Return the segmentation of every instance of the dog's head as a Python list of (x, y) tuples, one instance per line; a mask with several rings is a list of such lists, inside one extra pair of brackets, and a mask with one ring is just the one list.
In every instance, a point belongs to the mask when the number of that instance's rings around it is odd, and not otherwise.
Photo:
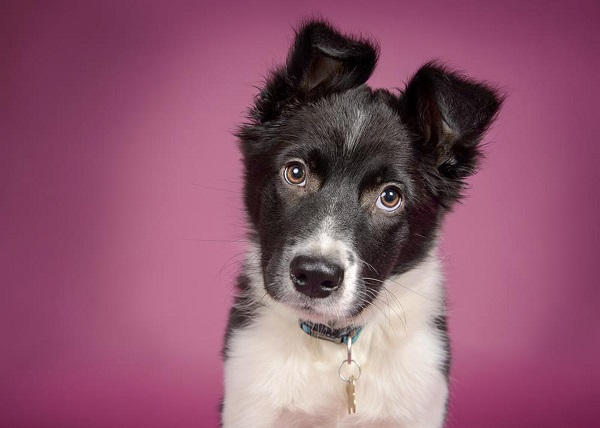
[(379, 294), (383, 282), (392, 275), (405, 272), (428, 255), (443, 216), (461, 196), (466, 177), (474, 173), (480, 154), (478, 144), (500, 107), (502, 100), (495, 90), (484, 84), (469, 80), (435, 63), (426, 64), (412, 77), (403, 91), (397, 95), (385, 90), (373, 90), (364, 84), (377, 66), (378, 46), (364, 39), (343, 36), (325, 22), (309, 22), (298, 30), (285, 66), (270, 74), (251, 111), (251, 121), (239, 131), (245, 166), (245, 202), (254, 239), (260, 251), (260, 266), (266, 293), (302, 316), (316, 321), (351, 318), (359, 314)]

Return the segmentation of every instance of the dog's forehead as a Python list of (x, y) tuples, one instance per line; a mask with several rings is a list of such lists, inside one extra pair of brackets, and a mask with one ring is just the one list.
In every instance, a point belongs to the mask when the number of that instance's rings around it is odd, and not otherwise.
[(360, 163), (394, 164), (404, 165), (412, 152), (407, 131), (401, 122), (398, 113), (385, 102), (374, 97), (372, 92), (363, 89), (334, 95), (304, 108), (291, 118), (291, 128), (296, 137), (295, 148), (309, 152), (318, 152), (322, 157), (353, 164)]

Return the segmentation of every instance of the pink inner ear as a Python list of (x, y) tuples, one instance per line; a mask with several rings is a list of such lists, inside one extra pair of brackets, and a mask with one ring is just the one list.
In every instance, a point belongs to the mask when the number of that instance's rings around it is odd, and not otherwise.
[(314, 58), (310, 67), (302, 83), (303, 88), (307, 91), (312, 90), (320, 84), (326, 81), (335, 79), (343, 70), (344, 66), (343, 62), (324, 55), (319, 55)]

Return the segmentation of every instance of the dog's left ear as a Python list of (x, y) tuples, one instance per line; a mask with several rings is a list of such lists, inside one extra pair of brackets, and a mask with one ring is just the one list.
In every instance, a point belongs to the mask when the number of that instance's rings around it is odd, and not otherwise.
[(415, 149), (430, 170), (428, 180), (431, 190), (447, 208), (461, 196), (461, 191), (465, 185), (464, 179), (475, 172), (481, 153), (479, 142), (495, 118), (503, 101), (497, 90), (486, 84), (470, 80), (435, 63), (427, 63), (412, 77), (400, 99), (400, 114), (403, 121), (409, 128), (413, 136)]
[(343, 35), (325, 21), (315, 20), (304, 23), (298, 30), (289, 52), (285, 66), (278, 69), (268, 78), (265, 85), (257, 99), (252, 115), (257, 122), (264, 123), (277, 118), (287, 106), (307, 101), (311, 101), (330, 94), (343, 91), (365, 83), (374, 70), (378, 55), (378, 48), (374, 43), (365, 39)]

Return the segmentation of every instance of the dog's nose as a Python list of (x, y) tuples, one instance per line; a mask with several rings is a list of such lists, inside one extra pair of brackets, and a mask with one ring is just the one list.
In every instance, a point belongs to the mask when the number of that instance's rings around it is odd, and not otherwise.
[(323, 298), (328, 296), (340, 286), (342, 282), (344, 271), (342, 267), (334, 263), (329, 262), (320, 258), (301, 255), (294, 258), (290, 265), (290, 276), (295, 287), (298, 291), (312, 298)]

